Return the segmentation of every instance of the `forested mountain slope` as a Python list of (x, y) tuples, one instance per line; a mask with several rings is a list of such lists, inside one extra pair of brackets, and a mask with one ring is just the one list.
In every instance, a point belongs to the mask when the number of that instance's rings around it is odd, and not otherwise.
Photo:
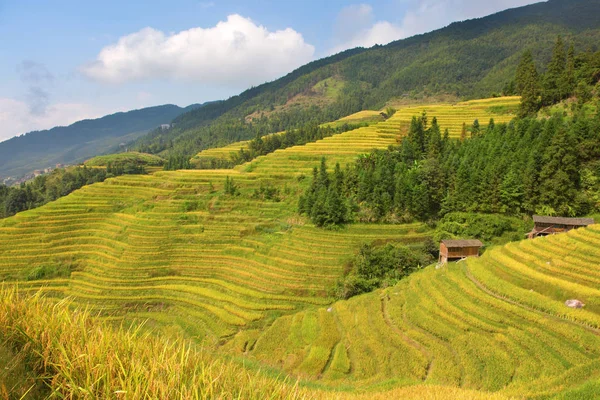
[(356, 49), (311, 63), (274, 82), (256, 87), (230, 99), (184, 114), (177, 119), (178, 127), (168, 132), (155, 131), (138, 141), (137, 148), (143, 152), (193, 155), (203, 149), (297, 127), (308, 122), (318, 123), (333, 120), (363, 109), (379, 109), (392, 99), (405, 98), (417, 99), (423, 96), (449, 95), (461, 98), (487, 97), (493, 93), (512, 94), (510, 87), (520, 57), (525, 50), (531, 50), (536, 61), (543, 65), (550, 59), (552, 46), (558, 35), (573, 43), (577, 52), (597, 48), (600, 41), (600, 0), (553, 0), (505, 11), (483, 18), (453, 24), (440, 30), (368, 49)]
[(53, 167), (57, 164), (70, 164), (82, 161), (92, 156), (110, 151), (114, 148), (118, 148), (121, 142), (129, 142), (135, 139), (162, 124), (168, 124), (179, 115), (199, 107), (199, 105), (194, 105), (184, 108), (173, 105), (163, 105), (125, 112), (121, 112), (95, 119), (83, 120), (65, 127), (56, 127), (49, 130), (35, 131), (16, 137), (0, 143), (0, 177), (17, 176), (39, 169)]

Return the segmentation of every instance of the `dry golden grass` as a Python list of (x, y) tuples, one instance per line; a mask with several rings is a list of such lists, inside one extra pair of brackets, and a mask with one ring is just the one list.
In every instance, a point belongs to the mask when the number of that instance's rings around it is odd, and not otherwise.
[(17, 295), (15, 290), (0, 289), (0, 338), (28, 361), (28, 366), (48, 384), (49, 398), (76, 399), (358, 399), (412, 398), (417, 399), (504, 399), (505, 397), (447, 387), (421, 386), (402, 388), (387, 392), (371, 392), (360, 394), (330, 392), (304, 387), (292, 378), (277, 377), (248, 369), (234, 362), (216, 358), (208, 352), (180, 338), (168, 338), (154, 336), (136, 329), (115, 328), (94, 318), (85, 310), (69, 308), (69, 301), (53, 302), (38, 295), (28, 297)]

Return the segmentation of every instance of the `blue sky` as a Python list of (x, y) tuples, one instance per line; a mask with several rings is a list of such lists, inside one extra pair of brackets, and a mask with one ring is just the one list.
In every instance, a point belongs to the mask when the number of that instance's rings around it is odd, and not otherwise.
[(0, 141), (31, 130), (44, 129), (114, 112), (168, 103), (184, 106), (198, 102), (226, 98), (254, 85), (275, 79), (310, 61), (352, 47), (380, 44), (440, 28), (454, 21), (483, 16), (500, 10), (536, 2), (531, 0), (498, 0), (494, 2), (471, 0), (378, 0), (353, 2), (334, 0), (279, 1), (271, 0), (250, 1), (232, 0), (199, 1), (195, 0), (148, 1), (0, 0), (0, 35), (3, 39), (0, 49)]

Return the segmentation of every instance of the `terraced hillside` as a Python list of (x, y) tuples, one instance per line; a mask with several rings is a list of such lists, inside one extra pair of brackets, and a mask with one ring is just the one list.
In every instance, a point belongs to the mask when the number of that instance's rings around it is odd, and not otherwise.
[[(299, 311), (309, 306), (331, 304), (329, 292), (341, 274), (344, 265), (361, 243), (383, 238), (409, 243), (423, 241), (429, 234), (428, 228), (420, 224), (397, 226), (353, 225), (337, 232), (325, 231), (306, 224), (295, 213), (298, 195), (309, 179), (302, 179), (325, 155), (333, 162), (347, 162), (375, 147), (386, 147), (396, 141), (397, 135), (379, 133), (376, 127), (368, 127), (334, 136), (318, 142), (279, 151), (232, 170), (157, 172), (152, 175), (127, 175), (86, 187), (41, 208), (22, 213), (3, 221), (0, 226), (0, 279), (17, 283), (22, 290), (41, 290), (54, 296), (74, 298), (75, 305), (88, 306), (105, 317), (117, 320), (148, 319), (151, 325), (184, 332), (188, 335), (218, 342), (244, 329), (260, 328), (280, 315)], [(263, 201), (253, 196), (255, 189), (268, 184), (281, 188), (280, 201)], [(222, 191), (227, 175), (239, 186), (239, 196), (227, 196)]]
[[(460, 138), (463, 123), (470, 127), (475, 120), (479, 120), (480, 124), (486, 125), (492, 117), (496, 123), (508, 122), (515, 117), (515, 111), (519, 103), (519, 97), (502, 97), (498, 98), (471, 101), (452, 104), (442, 104), (407, 106), (400, 107), (396, 113), (390, 119), (353, 132), (344, 133), (344, 138), (329, 138), (325, 139), (330, 145), (324, 154), (341, 156), (336, 160), (344, 162), (348, 155), (367, 152), (374, 147), (386, 147), (397, 143), (398, 136), (406, 132), (413, 116), (419, 116), (424, 112), (431, 117), (435, 116), (442, 129), (448, 128), (451, 138)], [(241, 148), (247, 150), (249, 141), (240, 141), (224, 147), (205, 150), (196, 155), (192, 160), (209, 160), (214, 159), (229, 160), (232, 153), (238, 152)], [(340, 122), (356, 122), (375, 117), (379, 113), (372, 111), (362, 111), (341, 119)], [(300, 155), (312, 154), (314, 144), (307, 145), (295, 147), (294, 151), (302, 162), (307, 160)], [(312, 159), (317, 161), (321, 154), (317, 153)], [(324, 144), (319, 144), (319, 149)]]
[[(161, 171), (152, 175), (124, 176), (86, 187), (55, 202), (0, 222), (0, 277), (23, 291), (41, 291), (59, 298), (67, 296), (110, 321), (148, 320), (148, 326), (160, 328), (165, 334), (182, 334), (221, 345), (221, 351), (254, 360), (326, 387), (358, 388), (377, 392), (387, 388), (413, 386), (397, 393), (429, 395), (459, 389), (491, 392), (510, 398), (592, 398), (600, 389), (600, 276), (598, 270), (600, 226), (489, 249), (482, 257), (440, 268), (429, 267), (384, 290), (333, 303), (329, 293), (347, 262), (361, 243), (387, 239), (408, 244), (419, 242), (432, 234), (424, 224), (390, 225), (351, 225), (338, 231), (318, 230), (296, 215), (295, 204), (311, 170), (324, 155), (331, 166), (335, 162), (347, 163), (374, 147), (385, 147), (395, 142), (408, 113), (401, 109), (393, 119), (305, 145), (277, 151), (231, 170)], [(468, 118), (499, 109), (511, 99), (496, 99), (489, 108), (486, 101), (470, 103), (476, 110)], [(280, 188), (279, 201), (265, 201), (254, 195), (255, 189), (268, 184)], [(232, 197), (222, 193), (225, 177), (232, 177), (241, 194)], [(566, 299), (578, 299), (587, 304), (583, 310), (572, 310), (563, 305)], [(450, 106), (423, 107), (438, 111)]]
[[(448, 129), (451, 138), (459, 138), (461, 134), (463, 122), (470, 128), (476, 118), (481, 125), (487, 125), (492, 117), (496, 123), (505, 123), (514, 118), (520, 101), (520, 97), (503, 97), (501, 98), (493, 98), (449, 104), (422, 105), (405, 107), (401, 107), (390, 121), (404, 124), (408, 124), (414, 115), (419, 115), (424, 112), (428, 115), (437, 117), (439, 123), (442, 129)], [(394, 129), (393, 124), (390, 129)]]
[[(437, 269), (430, 267), (409, 277), (396, 286), (337, 303), (330, 307), (308, 310), (278, 319), (266, 332), (243, 332), (229, 345), (231, 349), (301, 376), (317, 378), (328, 384), (350, 384), (366, 385), (384, 382), (407, 384), (438, 384), (495, 392), (519, 398), (548, 398), (566, 391), (565, 398), (593, 398), (600, 386), (600, 327), (598, 277), (600, 225), (564, 234), (511, 244), (489, 250), (483, 257)], [(563, 303), (568, 299), (578, 299), (587, 304), (583, 310), (568, 309)]]

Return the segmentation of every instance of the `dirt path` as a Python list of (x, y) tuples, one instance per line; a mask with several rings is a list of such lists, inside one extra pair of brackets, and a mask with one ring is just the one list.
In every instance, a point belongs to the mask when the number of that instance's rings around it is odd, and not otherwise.
[(422, 381), (425, 381), (428, 379), (434, 363), (435, 359), (428, 349), (420, 343), (414, 340), (408, 336), (400, 329), (395, 325), (389, 316), (387, 309), (388, 295), (386, 292), (381, 298), (381, 310), (383, 318), (386, 324), (391, 329), (399, 336), (403, 339), (402, 340), (423, 354), (428, 361), (426, 370), (426, 374)]

